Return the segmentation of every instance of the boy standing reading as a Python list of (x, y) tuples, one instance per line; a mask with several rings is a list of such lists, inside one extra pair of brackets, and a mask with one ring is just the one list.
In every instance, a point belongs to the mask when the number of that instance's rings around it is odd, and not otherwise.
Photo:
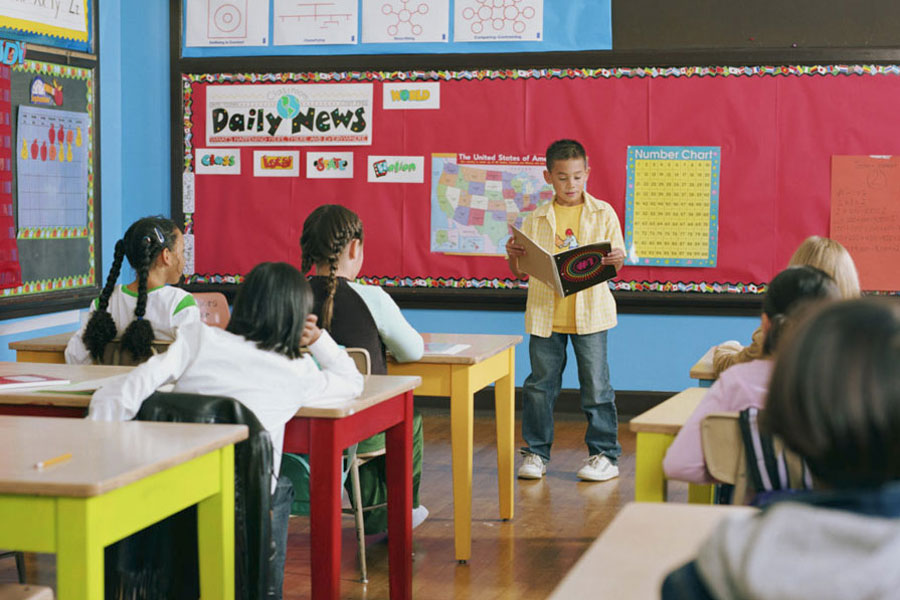
[[(518, 477), (526, 479), (540, 479), (546, 471), (553, 439), (553, 409), (560, 387), (567, 356), (567, 341), (571, 339), (577, 363), (582, 407), (587, 419), (585, 439), (590, 454), (576, 475), (584, 481), (604, 481), (618, 476), (617, 460), (622, 451), (617, 438), (617, 415), (607, 361), (607, 330), (617, 324), (615, 301), (608, 286), (602, 283), (564, 298), (558, 297), (549, 285), (530, 278), (525, 318), (526, 331), (530, 334), (529, 350), (532, 371), (524, 383), (523, 437), (527, 446), (521, 450), (525, 460), (518, 470)], [(609, 204), (591, 196), (584, 189), (590, 171), (584, 147), (575, 140), (558, 140), (547, 149), (545, 179), (555, 190), (553, 201), (539, 207), (524, 220), (522, 231), (544, 249), (552, 253), (568, 249), (574, 237), (577, 246), (600, 241), (609, 241), (613, 249), (601, 262), (620, 270), (625, 260), (624, 243), (617, 214)], [(526, 253), (524, 247), (510, 238), (506, 245), (510, 270), (519, 279), (526, 275), (519, 270), (518, 258)]]

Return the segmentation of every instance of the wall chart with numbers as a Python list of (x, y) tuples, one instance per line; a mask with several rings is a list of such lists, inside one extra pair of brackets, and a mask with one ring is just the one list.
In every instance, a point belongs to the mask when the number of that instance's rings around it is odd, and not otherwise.
[(625, 235), (627, 253), (626, 264), (663, 266), (716, 267), (718, 227), (718, 201), (721, 149), (717, 147), (634, 146), (628, 148)]
[[(830, 168), (832, 155), (900, 154), (900, 65), (735, 66), (731, 67), (487, 69), (475, 70), (204, 73), (181, 74), (182, 109), (172, 178), (185, 182), (186, 197), (173, 197), (173, 212), (194, 242), (189, 283), (236, 283), (261, 260), (284, 260), (300, 265), (299, 236), (305, 217), (320, 203), (342, 203), (359, 214), (366, 228), (363, 280), (398, 287), (521, 288), (526, 283), (512, 278), (502, 253), (508, 229), (553, 195), (542, 178), (542, 157), (549, 143), (562, 138), (577, 138), (587, 149), (590, 171), (586, 190), (612, 207), (624, 229), (631, 261), (608, 283), (614, 290), (722, 294), (760, 294), (806, 236), (830, 234)], [(221, 95), (239, 97), (252, 86), (256, 100), (243, 106), (216, 104)], [(219, 143), (216, 131), (232, 136), (261, 136), (248, 144)], [(365, 130), (364, 144), (340, 141)], [(365, 95), (352, 93), (364, 83)], [(291, 136), (305, 137), (300, 146)]]

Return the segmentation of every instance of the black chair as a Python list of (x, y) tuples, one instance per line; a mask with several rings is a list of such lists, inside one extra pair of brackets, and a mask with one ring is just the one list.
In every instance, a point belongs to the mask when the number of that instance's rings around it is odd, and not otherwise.
[[(273, 456), (270, 436), (249, 409), (233, 398), (193, 394), (157, 392), (145, 401), (135, 419), (148, 421), (243, 424), (249, 427), (249, 438), (235, 446), (235, 500), (236, 598), (251, 600), (271, 597), (275, 592), (270, 588), (269, 565), (274, 553), (271, 526)], [(195, 599), (199, 597), (196, 507), (189, 508), (106, 549), (106, 598), (154, 597)]]
[(12, 551), (8, 551), (4, 552), (0, 552), (0, 559), (8, 557), (15, 557), (18, 579), (20, 584), (26, 583), (26, 577), (24, 556), (24, 552)]

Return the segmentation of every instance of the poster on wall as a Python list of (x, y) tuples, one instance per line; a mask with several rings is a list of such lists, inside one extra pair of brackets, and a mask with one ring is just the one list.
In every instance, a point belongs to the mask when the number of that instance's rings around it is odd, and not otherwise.
[(538, 42), (543, 41), (543, 0), (507, 0), (500, 2), (493, 0), (456, 0), (454, 6), (454, 42), (521, 42), (525, 41)]
[(449, 42), (449, 0), (362, 0), (362, 42), (367, 43), (398, 43)]
[(273, 35), (275, 45), (357, 44), (358, 39), (358, 11), (357, 0), (274, 0)]
[(369, 83), (348, 84), (234, 85), (210, 85), (206, 91), (206, 141), (208, 145), (370, 145), (372, 141), (373, 86)]
[(10, 33), (18, 38), (24, 37), (28, 41), (91, 52), (90, 10), (88, 0), (42, 1), (0, 0), (0, 29)]
[(444, 253), (505, 256), (504, 245), (510, 234), (509, 225), (521, 227), (525, 217), (539, 205), (552, 199), (553, 189), (544, 179), (545, 158), (537, 155), (478, 154), (455, 153), (451, 154), (431, 154), (431, 251)]
[(640, 265), (692, 267), (716, 267), (718, 228), (718, 195), (720, 171), (720, 147), (628, 146), (625, 239), (627, 253), (626, 264)]
[(88, 153), (85, 141), (90, 116), (85, 113), (21, 106), (18, 110), (16, 150), (17, 172), (18, 226), (22, 228), (65, 227), (80, 228), (87, 226), (87, 185)]
[(186, 4), (185, 45), (190, 47), (263, 46), (268, 45), (269, 22), (269, 0), (188, 0)]
[(862, 289), (873, 291), (900, 290), (900, 272), (896, 267), (900, 259), (900, 204), (897, 200), (900, 195), (900, 156), (844, 156), (836, 155), (832, 157), (831, 186), (831, 214), (830, 236), (845, 246), (851, 255), (857, 268)]

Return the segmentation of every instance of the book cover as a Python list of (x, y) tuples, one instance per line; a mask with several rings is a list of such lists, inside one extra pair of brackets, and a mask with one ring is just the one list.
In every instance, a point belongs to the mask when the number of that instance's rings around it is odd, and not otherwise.
[(614, 265), (602, 265), (602, 258), (610, 252), (611, 244), (607, 241), (596, 242), (560, 252), (552, 255), (538, 245), (519, 229), (512, 227), (513, 235), (518, 243), (525, 247), (526, 251), (525, 255), (519, 258), (518, 264), (520, 269), (548, 285), (562, 298), (611, 279), (617, 273)]
[(70, 380), (38, 374), (16, 374), (14, 375), (0, 376), (0, 392), (12, 389), (33, 387), (34, 388), (41, 388), (56, 385), (61, 385), (68, 384)]

